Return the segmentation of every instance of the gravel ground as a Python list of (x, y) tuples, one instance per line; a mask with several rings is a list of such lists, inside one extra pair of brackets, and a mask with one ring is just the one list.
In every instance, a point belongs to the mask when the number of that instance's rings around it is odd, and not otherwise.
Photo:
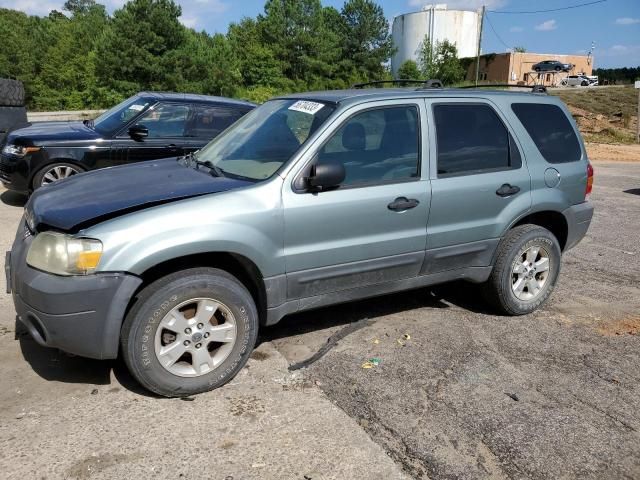
[[(565, 255), (560, 282), (550, 301), (542, 310), (525, 317), (499, 317), (487, 312), (473, 285), (459, 283), (395, 295), (292, 317), (267, 332), (275, 345), (293, 363), (307, 356), (348, 323), (369, 318), (367, 325), (341, 340), (327, 355), (307, 369), (307, 375), (321, 383), (323, 391), (351, 416), (415, 478), (627, 478), (640, 478), (640, 164), (596, 163), (596, 186), (592, 198), (596, 211), (589, 234), (581, 244)], [(362, 364), (372, 357), (381, 359), (379, 367), (363, 369)]]
[[(0, 469), (7, 478), (267, 478), (459, 478), (640, 478), (640, 175), (640, 163), (596, 163), (596, 184), (592, 198), (597, 210), (589, 234), (581, 244), (565, 255), (560, 282), (548, 305), (528, 317), (498, 317), (487, 311), (473, 285), (457, 283), (319, 310), (291, 317), (263, 332), (258, 352), (233, 384), (189, 401), (156, 399), (139, 390), (119, 363), (84, 360), (41, 347), (15, 329), (13, 308), (8, 295), (0, 295)], [(21, 212), (19, 200), (6, 192), (0, 196), (0, 247), (8, 247)], [(314, 355), (334, 334), (346, 334), (321, 359), (301, 371), (289, 372), (286, 367)], [(381, 359), (377, 366), (362, 368), (371, 357)]]

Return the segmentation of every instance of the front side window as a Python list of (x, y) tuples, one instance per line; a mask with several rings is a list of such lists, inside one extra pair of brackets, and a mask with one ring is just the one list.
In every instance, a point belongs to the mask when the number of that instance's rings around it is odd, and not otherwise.
[(433, 109), (435, 118), (437, 145), (437, 167), (438, 177), (442, 177), (521, 168), (521, 161), (517, 148), (511, 138), (507, 129), (491, 106), (483, 104), (470, 104), (456, 103), (454, 104), (436, 104)]
[(342, 185), (349, 186), (363, 184), (370, 184), (409, 180), (419, 177), (419, 128), (418, 111), (415, 106), (401, 106), (368, 110), (355, 115), (345, 122), (322, 147), (318, 156), (318, 162), (338, 162), (344, 164), (346, 176)]
[(575, 132), (565, 113), (557, 105), (528, 103), (513, 103), (512, 109), (531, 137), (539, 151), (547, 162), (555, 164), (578, 161), (582, 156), (581, 148)]
[(333, 106), (313, 101), (286, 99), (280, 99), (267, 102), (246, 115), (196, 154), (196, 160), (215, 166), (221, 173), (256, 180), (262, 180), (270, 177), (293, 156), (314, 132), (324, 123), (334, 110)]
[(115, 133), (132, 119), (148, 108), (151, 101), (134, 96), (113, 107), (96, 118), (93, 123), (93, 128), (101, 134), (108, 134)]
[(137, 124), (145, 127), (149, 130), (148, 138), (179, 137), (184, 136), (187, 117), (189, 113), (189, 106), (185, 105), (169, 104), (161, 104), (150, 109), (138, 119)]
[(212, 139), (238, 120), (244, 114), (241, 110), (232, 108), (206, 105), (194, 105), (192, 116), (188, 123), (186, 135), (192, 137)]

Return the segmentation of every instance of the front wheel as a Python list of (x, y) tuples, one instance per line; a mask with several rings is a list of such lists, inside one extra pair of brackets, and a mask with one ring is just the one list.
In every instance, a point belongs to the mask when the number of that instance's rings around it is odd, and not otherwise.
[(489, 279), (485, 285), (485, 291), (488, 301), (492, 304), (502, 313), (510, 315), (524, 315), (532, 312), (542, 305), (552, 293), (560, 271), (561, 249), (557, 239), (550, 231), (540, 226), (527, 224), (519, 226), (508, 232), (499, 245), (493, 270)]
[(42, 186), (48, 185), (83, 172), (84, 170), (73, 164), (65, 162), (60, 162), (45, 166), (34, 176), (33, 185), (34, 190)]
[(153, 283), (142, 291), (126, 318), (122, 328), (121, 343), (122, 354), (129, 370), (139, 383), (149, 390), (163, 396), (170, 397), (188, 396), (218, 388), (233, 378), (246, 363), (255, 344), (258, 330), (258, 315), (252, 296), (236, 278), (222, 270), (210, 268), (196, 268), (172, 274)]

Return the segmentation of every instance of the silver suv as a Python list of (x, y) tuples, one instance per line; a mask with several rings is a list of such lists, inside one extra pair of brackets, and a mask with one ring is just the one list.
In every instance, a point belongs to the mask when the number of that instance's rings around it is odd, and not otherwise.
[(115, 358), (120, 351), (134, 377), (149, 390), (165, 396), (184, 396), (216, 388), (231, 380), (247, 361), (261, 326), (272, 325), (288, 314), (333, 304), (461, 279), (483, 284), (487, 298), (499, 312), (509, 315), (529, 314), (547, 300), (559, 276), (562, 253), (577, 244), (587, 231), (594, 210), (587, 200), (594, 176), (572, 116), (556, 97), (529, 93), (451, 90), (374, 89), (303, 93), (274, 99), (255, 109), (196, 154), (85, 173), (38, 190), (29, 201), (5, 266), (17, 313), (37, 342), (91, 358)]

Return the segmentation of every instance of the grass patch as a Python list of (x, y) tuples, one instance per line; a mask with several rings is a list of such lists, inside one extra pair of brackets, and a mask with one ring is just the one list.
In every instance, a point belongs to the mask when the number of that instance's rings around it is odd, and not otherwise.
[(567, 105), (587, 110), (596, 114), (602, 114), (607, 116), (611, 116), (615, 114), (621, 114), (629, 118), (637, 114), (638, 91), (631, 85), (617, 87), (618, 86), (579, 88), (570, 88), (559, 90), (549, 89), (550, 94), (560, 97)]

